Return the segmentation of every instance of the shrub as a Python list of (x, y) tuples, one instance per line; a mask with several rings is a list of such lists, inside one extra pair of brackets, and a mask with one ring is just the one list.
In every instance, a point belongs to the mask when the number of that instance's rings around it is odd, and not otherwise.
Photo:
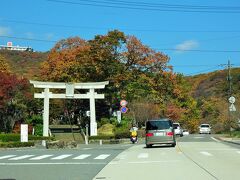
[(114, 125), (113, 125), (109, 123), (108, 123), (106, 124), (105, 124), (99, 128), (98, 129), (98, 134), (101, 135), (113, 135), (113, 133)]
[(43, 124), (43, 119), (42, 115), (33, 115), (29, 117), (28, 116), (27, 123), (36, 125), (37, 124)]
[(115, 139), (129, 138), (130, 136), (130, 131), (127, 129), (116, 129), (115, 132)]
[[(0, 142), (20, 142), (20, 134), (0, 134)], [(38, 140), (54, 140), (54, 137), (49, 137), (37, 136), (29, 135), (28, 138), (29, 141)]]
[(96, 136), (91, 136), (90, 135), (89, 140), (107, 140), (112, 139), (115, 137), (112, 135), (100, 135)]
[(3, 148), (7, 148), (22, 147), (29, 147), (34, 146), (34, 142), (0, 142), (0, 147)]
[(43, 125), (41, 124), (37, 124), (36, 126), (35, 124), (34, 130), (34, 134), (37, 136), (43, 136)]
[(232, 133), (231, 131), (231, 136), (238, 138), (240, 137), (240, 131), (233, 131)]
[(20, 134), (0, 134), (0, 140), (1, 142), (5, 142), (16, 141), (14, 142), (19, 141), (20, 141)]
[(102, 126), (109, 123), (111, 121), (107, 118), (101, 118), (100, 122), (98, 124), (100, 128)]

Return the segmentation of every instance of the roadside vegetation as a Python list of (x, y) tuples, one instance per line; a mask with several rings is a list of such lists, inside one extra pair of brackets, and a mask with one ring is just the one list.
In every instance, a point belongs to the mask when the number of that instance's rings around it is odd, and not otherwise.
[(29, 135), (28, 140), (30, 141), (26, 142), (20, 142), (20, 134), (13, 134), (7, 133), (9, 134), (0, 134), (0, 148), (6, 148), (23, 147), (30, 147), (34, 146), (36, 142), (43, 140), (48, 140), (50, 141), (55, 139), (52, 137), (47, 137), (37, 136)]
[[(61, 40), (48, 52), (44, 53), (38, 52), (24, 52), (0, 51), (0, 132), (5, 133), (20, 133), (19, 124), (26, 123), (33, 129), (36, 136), (42, 136), (42, 116), (43, 104), (42, 100), (33, 98), (34, 91), (33, 87), (29, 84), (29, 80), (47, 81), (56, 82), (90, 82), (109, 81), (109, 85), (100, 92), (105, 94), (105, 100), (96, 100), (96, 109), (99, 137), (94, 138), (120, 138), (129, 137), (129, 128), (133, 125), (143, 129), (146, 120), (155, 118), (166, 117), (178, 122), (192, 133), (197, 132), (199, 124), (204, 123), (209, 123), (212, 127), (213, 132), (218, 133), (224, 132), (232, 128), (239, 130), (238, 118), (240, 117), (239, 110), (231, 113), (229, 119), (228, 108), (228, 83), (226, 80), (227, 72), (223, 70), (201, 75), (186, 77), (181, 74), (174, 73), (173, 68), (169, 63), (170, 57), (162, 52), (156, 51), (145, 45), (138, 39), (133, 36), (126, 35), (118, 30), (108, 32), (106, 35), (96, 35), (92, 40), (85, 40), (79, 37), (72, 37)], [(83, 133), (86, 133), (86, 125), (90, 123), (86, 113), (89, 109), (89, 101), (84, 99), (76, 100), (64, 99), (66, 100), (51, 100), (50, 107), (50, 124), (66, 124), (79, 126)], [(239, 100), (240, 78), (240, 68), (232, 69), (232, 94)], [(128, 101), (128, 112), (122, 115), (122, 121), (119, 123), (113, 114), (120, 109), (120, 102), (123, 98)], [(239, 101), (236, 101), (235, 106), (239, 108)]]

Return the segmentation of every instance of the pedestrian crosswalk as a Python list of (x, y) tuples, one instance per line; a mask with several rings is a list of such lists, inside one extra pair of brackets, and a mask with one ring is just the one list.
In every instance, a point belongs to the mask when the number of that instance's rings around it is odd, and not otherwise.
[(102, 154), (98, 155), (86, 154), (77, 155), (71, 154), (65, 154), (57, 155), (51, 154), (35, 155), (31, 154), (23, 155), (16, 155), (10, 154), (12, 155), (0, 155), (0, 163), (3, 160), (15, 161), (22, 160), (29, 160), (34, 161), (47, 159), (55, 161), (60, 160), (67, 159), (69, 158), (75, 160), (81, 160), (86, 159), (92, 157), (92, 159), (97, 160), (103, 160), (108, 158), (112, 154)]
[[(24, 160), (35, 161), (42, 160), (46, 160), (46, 159), (51, 161), (58, 162), (61, 160), (71, 159), (75, 161), (80, 160), (94, 160), (98, 161), (107, 159), (113, 154), (100, 154), (96, 155), (92, 154), (42, 154), (38, 155), (30, 154), (25, 154), (19, 155), (13, 154), (1, 155), (0, 153), (0, 162), (7, 161), (15, 162), (17, 161)], [(150, 158), (150, 153), (144, 152), (141, 153), (135, 154), (135, 158), (140, 159), (146, 159)], [(199, 151), (200, 155), (209, 157), (213, 157), (215, 155), (211, 152), (205, 151)], [(127, 155), (123, 154), (116, 158), (123, 160), (128, 158)], [(167, 153), (160, 153), (157, 155), (163, 156), (167, 156)], [(240, 151), (231, 151), (237, 154), (240, 154)]]

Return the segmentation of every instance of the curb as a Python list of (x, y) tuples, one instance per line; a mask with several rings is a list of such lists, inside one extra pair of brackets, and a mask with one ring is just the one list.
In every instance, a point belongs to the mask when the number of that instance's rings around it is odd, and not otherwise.
[(224, 142), (231, 143), (233, 144), (240, 145), (240, 139), (238, 140), (239, 142), (237, 142), (233, 140), (227, 140), (231, 138), (218, 137), (214, 137), (217, 139)]

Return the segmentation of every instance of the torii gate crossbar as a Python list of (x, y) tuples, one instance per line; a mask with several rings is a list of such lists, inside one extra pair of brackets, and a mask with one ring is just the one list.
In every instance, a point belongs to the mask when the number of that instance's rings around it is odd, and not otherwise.
[[(96, 120), (95, 103), (95, 99), (104, 99), (104, 94), (97, 94), (94, 89), (104, 89), (105, 85), (109, 85), (109, 81), (100, 82), (78, 83), (74, 83), (52, 82), (48, 82), (34, 81), (30, 80), (30, 83), (36, 88), (40, 88), (45, 90), (41, 93), (34, 93), (34, 98), (43, 98), (44, 100), (43, 124), (43, 136), (49, 136), (49, 100), (52, 99), (56, 98), (65, 99), (90, 99), (90, 136), (96, 136), (97, 134), (97, 124)], [(66, 94), (57, 94), (50, 92), (50, 89), (66, 89)], [(74, 94), (74, 89), (89, 89), (89, 92), (85, 94)]]

